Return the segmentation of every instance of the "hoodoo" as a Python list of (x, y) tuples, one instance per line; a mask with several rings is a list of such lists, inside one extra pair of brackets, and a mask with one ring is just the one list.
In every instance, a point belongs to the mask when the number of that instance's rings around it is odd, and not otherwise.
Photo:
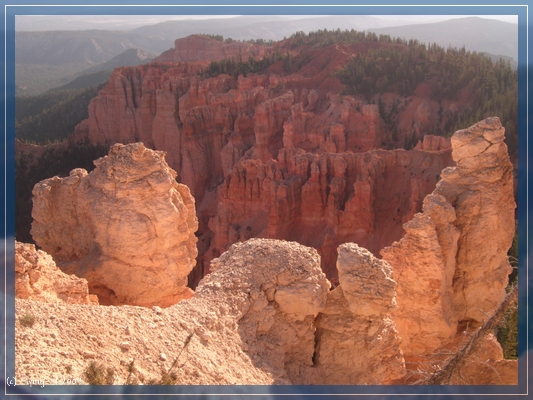
[(120, 304), (169, 306), (193, 294), (187, 286), (187, 276), (193, 267), (197, 253), (195, 232), (198, 224), (193, 199), (187, 186), (175, 182), (176, 173), (170, 169), (164, 159), (164, 152), (149, 150), (140, 143), (127, 145), (115, 144), (107, 156), (95, 161), (96, 169), (89, 174), (83, 169), (74, 169), (67, 178), (54, 177), (43, 181), (36, 185), (33, 192), (34, 196), (32, 235), (37, 244), (52, 256), (62, 270), (87, 279), (91, 293), (98, 295), (101, 304)]
[(424, 199), (423, 212), (415, 215), (413, 219), (404, 225), (406, 233), (402, 239), (381, 251), (384, 260), (388, 261), (392, 267), (398, 284), (397, 291), (398, 310), (394, 317), (402, 339), (401, 347), (407, 359), (427, 356), (446, 344), (459, 332), (477, 328), (493, 314), (505, 297), (511, 267), (506, 255), (512, 243), (515, 228), (514, 215), (516, 206), (513, 195), (513, 168), (507, 152), (507, 146), (503, 143), (505, 130), (497, 117), (481, 121), (467, 129), (457, 131), (451, 138), (452, 156), (457, 165), (444, 169), (435, 191)]

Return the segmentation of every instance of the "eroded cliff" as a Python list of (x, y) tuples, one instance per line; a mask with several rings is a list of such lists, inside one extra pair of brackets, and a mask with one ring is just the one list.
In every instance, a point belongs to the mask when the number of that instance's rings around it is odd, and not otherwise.
[[(233, 245), (212, 262), (211, 272), (202, 279), (193, 298), (186, 299), (183, 284), (192, 260), (191, 255), (178, 280), (138, 292), (138, 285), (150, 284), (153, 271), (161, 276), (193, 249), (196, 224), (193, 198), (168, 167), (161, 152), (146, 149), (142, 144), (114, 145), (108, 156), (96, 161), (97, 168), (90, 174), (74, 169), (69, 177), (46, 180), (35, 186), (35, 235), (43, 247), (54, 253), (61, 268), (88, 279), (90, 289), (109, 305), (109, 292), (99, 290), (97, 278), (121, 295), (127, 289), (130, 297), (121, 298), (113, 304), (129, 304), (168, 306), (169, 297), (175, 304), (166, 309), (154, 308), (109, 307), (47, 304), (21, 299), (17, 300), (17, 313), (38, 313), (37, 323), (54, 330), (53, 347), (58, 343), (56, 331), (77, 338), (76, 350), (64, 354), (78, 362), (76, 376), (83, 376), (79, 366), (97, 357), (112, 364), (121, 380), (131, 378), (131, 369), (118, 367), (139, 360), (135, 372), (140, 381), (150, 381), (157, 372), (168, 373), (172, 363), (164, 349), (179, 353), (170, 338), (182, 344), (196, 361), (188, 367), (172, 372), (184, 382), (204, 384), (224, 383), (265, 384), (381, 384), (424, 382), (459, 352), (502, 303), (510, 269), (506, 254), (512, 242), (514, 208), (511, 166), (504, 141), (504, 129), (494, 116), (455, 133), (451, 141), (456, 166), (444, 169), (434, 191), (424, 199), (422, 210), (404, 225), (405, 236), (382, 250), (382, 261), (354, 242), (339, 245), (333, 288), (322, 268), (318, 251), (294, 242), (253, 238)], [(451, 377), (450, 383), (517, 383), (517, 361), (503, 360), (500, 345), (489, 334)], [(64, 365), (63, 359), (50, 360), (40, 349), (39, 337), (48, 334), (44, 327), (33, 339), (18, 328), (18, 372), (25, 373), (30, 358), (36, 359), (32, 370), (53, 378)], [(47, 316), (52, 312), (78, 315), (63, 333), (63, 321)], [(332, 171), (343, 172), (347, 163), (343, 153), (333, 158)], [(407, 151), (384, 152), (397, 168)], [(149, 346), (144, 339), (156, 327), (160, 335)], [(377, 151), (358, 154), (370, 165)], [(230, 360), (233, 368), (223, 368), (212, 359)], [(112, 258), (121, 251), (120, 260), (129, 260), (129, 270)], [(105, 314), (105, 322), (94, 327), (94, 315)], [(259, 186), (250, 186), (250, 197), (255, 198)], [(300, 149), (301, 165), (307, 166), (305, 153)], [(166, 263), (156, 265), (158, 255), (164, 256)], [(132, 314), (135, 322), (125, 322)], [(474, 367), (479, 373), (467, 372)], [(260, 166), (260, 160), (249, 160)]]
[[(199, 228), (198, 262), (189, 279), (193, 287), (209, 270), (210, 260), (226, 251), (232, 243), (254, 237), (293, 240), (317, 248), (322, 258), (322, 267), (330, 278), (336, 278), (336, 249), (339, 244), (354, 240), (377, 255), (381, 249), (401, 237), (403, 224), (420, 210), (423, 198), (433, 190), (442, 169), (452, 163), (447, 139), (423, 139), (425, 134), (440, 131), (446, 120), (436, 117), (441, 114), (447, 116), (462, 100), (432, 101), (424, 84), (407, 97), (384, 94), (369, 100), (363, 96), (341, 95), (342, 85), (334, 74), (352, 58), (384, 45), (379, 43), (350, 45), (340, 44), (314, 49), (283, 42), (261, 50), (255, 45), (222, 42), (199, 36), (178, 40), (174, 49), (153, 65), (115, 70), (107, 85), (89, 105), (89, 118), (78, 126), (72, 142), (87, 138), (94, 144), (141, 141), (148, 147), (165, 151), (167, 163), (178, 173), (178, 181), (187, 185), (196, 199)], [(227, 50), (240, 47), (249, 48), (253, 57), (277, 54), (280, 60), (275, 59), (258, 73), (246, 76), (226, 74), (210, 77), (207, 59), (227, 58)], [(408, 147), (420, 140), (423, 144), (416, 151), (378, 150), (385, 148)], [(206, 51), (194, 58), (186, 55), (199, 46)], [(391, 118), (398, 123), (391, 129)]]

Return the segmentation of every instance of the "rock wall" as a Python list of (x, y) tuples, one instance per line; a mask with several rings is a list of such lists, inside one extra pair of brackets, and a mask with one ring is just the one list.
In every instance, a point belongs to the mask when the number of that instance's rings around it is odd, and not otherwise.
[(397, 291), (398, 311), (395, 318), (402, 340), (402, 347), (407, 359), (432, 353), (449, 341), (459, 332), (479, 327), (497, 308), (504, 298), (509, 274), (511, 270), (507, 257), (507, 252), (512, 243), (515, 228), (514, 215), (516, 206), (513, 195), (513, 168), (507, 153), (507, 146), (503, 143), (504, 129), (497, 117), (485, 119), (467, 129), (458, 131), (451, 137), (452, 156), (457, 166), (444, 169), (433, 193), (425, 198), (422, 213), (416, 214), (413, 220), (404, 225), (407, 234), (399, 241), (381, 251), (384, 260), (388, 261), (393, 268), (398, 285)]
[(294, 148), (283, 149), (279, 152), (277, 161), (270, 160), (265, 163), (255, 159), (244, 160), (237, 164), (226, 177), (218, 192), (219, 202), (215, 216), (209, 221), (209, 228), (214, 234), (210, 247), (200, 262), (207, 264), (208, 260), (224, 252), (232, 243), (254, 237), (282, 238), (295, 241), (318, 249), (322, 259), (322, 266), (329, 279), (337, 277), (335, 265), (338, 244), (349, 242), (355, 242), (376, 254), (385, 246), (400, 238), (402, 234), (402, 224), (420, 210), (424, 196), (432, 191), (443, 168), (450, 164), (450, 155), (446, 152), (431, 153), (399, 150), (391, 151), (376, 150), (363, 153), (331, 153), (313, 154)]
[(64, 271), (87, 279), (91, 293), (98, 295), (101, 304), (120, 304), (169, 306), (193, 294), (187, 286), (187, 276), (193, 267), (197, 253), (195, 232), (198, 224), (193, 199), (187, 186), (175, 182), (176, 173), (170, 169), (164, 159), (164, 153), (147, 149), (140, 143), (128, 145), (115, 144), (110, 150), (109, 155), (95, 161), (96, 169), (89, 174), (83, 169), (74, 169), (67, 178), (54, 177), (38, 183), (33, 190), (34, 199), (32, 235), (37, 244), (45, 251), (49, 253)]
[(15, 241), (15, 295), (17, 298), (41, 301), (42, 302), (65, 302), (71, 304), (98, 304), (98, 298), (94, 295), (90, 295), (87, 282), (85, 279), (63, 273), (57, 266), (50, 255), (41, 250), (37, 250), (34, 245), (22, 243)]

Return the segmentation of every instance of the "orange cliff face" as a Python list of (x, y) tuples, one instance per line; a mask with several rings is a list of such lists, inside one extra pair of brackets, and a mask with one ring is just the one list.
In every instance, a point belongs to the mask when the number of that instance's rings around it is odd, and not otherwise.
[[(116, 68), (107, 85), (89, 105), (89, 118), (78, 125), (72, 141), (88, 138), (92, 144), (126, 143), (140, 141), (150, 148), (165, 151), (167, 164), (176, 171), (178, 181), (187, 185), (197, 202), (199, 262), (189, 278), (193, 287), (209, 270), (210, 260), (222, 254), (233, 243), (253, 237), (263, 237), (292, 240), (317, 248), (322, 256), (322, 267), (329, 277), (336, 277), (336, 248), (341, 243), (353, 241), (371, 250), (374, 254), (401, 237), (403, 224), (421, 209), (423, 197), (433, 190), (443, 168), (452, 164), (448, 140), (413, 151), (380, 149), (402, 146), (408, 139), (414, 143), (438, 128), (437, 109), (450, 105), (428, 100), (426, 90), (417, 90), (411, 97), (399, 99), (397, 95), (383, 96), (384, 108), (396, 104), (399, 127), (393, 134), (381, 117), (379, 107), (360, 96), (340, 95), (343, 86), (334, 74), (350, 57), (367, 50), (373, 44), (333, 45), (321, 49), (283, 48), (283, 41), (271, 48), (242, 44), (254, 56), (276, 51), (287, 56), (258, 74), (236, 77), (224, 74), (209, 79), (201, 74), (211, 58), (228, 57), (230, 44), (197, 36), (176, 40), (176, 48), (164, 54), (149, 66)], [(199, 46), (204, 50), (195, 53)]]

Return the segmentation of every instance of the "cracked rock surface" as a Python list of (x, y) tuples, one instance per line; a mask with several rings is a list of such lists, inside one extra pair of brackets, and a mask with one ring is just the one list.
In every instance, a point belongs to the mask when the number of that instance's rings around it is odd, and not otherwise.
[(186, 287), (188, 274), (194, 266), (197, 253), (195, 232), (198, 226), (193, 199), (187, 186), (175, 182), (176, 173), (164, 161), (164, 152), (147, 149), (141, 142), (128, 145), (116, 144), (111, 147), (109, 155), (95, 161), (96, 169), (89, 174), (84, 169), (74, 169), (67, 178), (54, 177), (40, 182), (34, 187), (32, 235), (38, 246), (51, 255), (63, 271), (87, 279), (91, 293), (98, 295), (101, 304), (110, 305), (127, 304), (145, 306), (156, 305), (166, 307), (192, 295), (192, 291)]
[(504, 139), (505, 130), (496, 116), (479, 122), (467, 129), (457, 131), (451, 138), (452, 156), (457, 166), (445, 168), (435, 190), (424, 199), (423, 210), (404, 226), (405, 234), (402, 239), (381, 251), (383, 258), (392, 266), (397, 286), (398, 311), (394, 318), (402, 340), (401, 347), (407, 360), (420, 361), (452, 341), (457, 333), (478, 328), (493, 314), (505, 297), (511, 267), (508, 262), (507, 253), (512, 243), (515, 227), (515, 204), (513, 192), (513, 167), (510, 161)]

